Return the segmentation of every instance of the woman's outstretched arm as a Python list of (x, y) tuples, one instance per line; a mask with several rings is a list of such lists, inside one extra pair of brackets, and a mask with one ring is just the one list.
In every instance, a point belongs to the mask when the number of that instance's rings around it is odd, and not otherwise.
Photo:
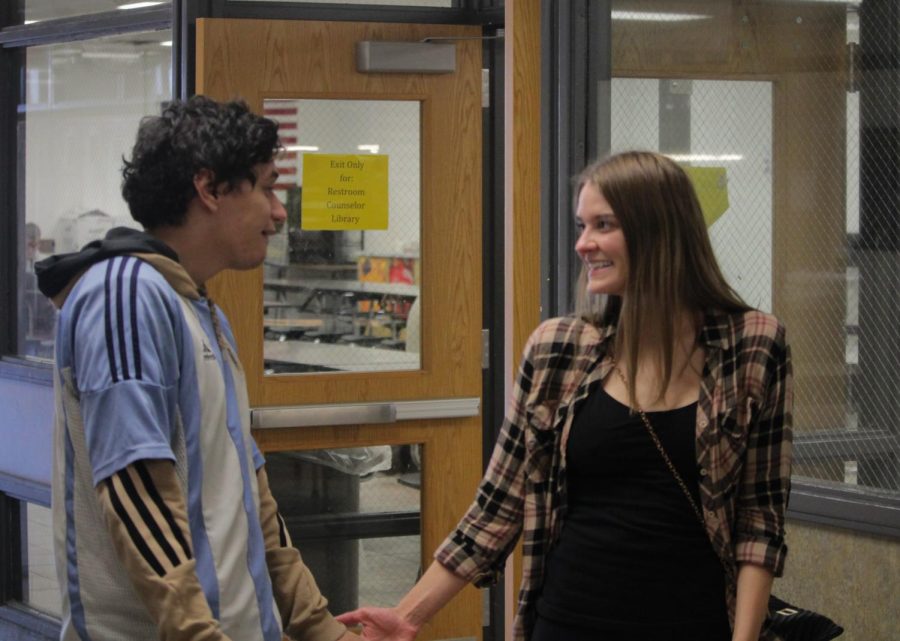
[(339, 621), (349, 626), (362, 625), (362, 638), (368, 641), (412, 641), (424, 625), (466, 585), (467, 581), (452, 573), (437, 562), (433, 562), (417, 583), (394, 608), (384, 608), (364, 607), (337, 617)]

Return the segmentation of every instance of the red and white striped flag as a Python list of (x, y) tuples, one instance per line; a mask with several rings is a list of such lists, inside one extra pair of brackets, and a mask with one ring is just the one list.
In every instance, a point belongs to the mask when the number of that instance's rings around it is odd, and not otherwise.
[(281, 144), (286, 148), (275, 160), (276, 168), (279, 174), (279, 180), (274, 186), (277, 191), (285, 192), (291, 187), (296, 186), (298, 182), (299, 160), (299, 152), (288, 148), (297, 146), (298, 142), (297, 132), (298, 122), (298, 110), (295, 102), (291, 100), (266, 100), (264, 107), (264, 116), (279, 123), (279, 135)]

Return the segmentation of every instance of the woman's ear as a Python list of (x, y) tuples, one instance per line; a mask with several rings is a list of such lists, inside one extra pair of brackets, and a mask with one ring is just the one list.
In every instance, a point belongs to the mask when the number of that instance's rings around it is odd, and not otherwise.
[(208, 169), (202, 169), (194, 176), (193, 181), (198, 199), (203, 206), (208, 209), (214, 211), (218, 208), (218, 196), (214, 173)]

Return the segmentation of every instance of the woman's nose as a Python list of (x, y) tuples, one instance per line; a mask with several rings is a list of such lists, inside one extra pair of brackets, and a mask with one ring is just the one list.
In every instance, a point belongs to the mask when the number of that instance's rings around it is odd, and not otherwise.
[(592, 249), (593, 243), (587, 234), (587, 230), (583, 230), (577, 238), (575, 244), (575, 251), (578, 253), (583, 253)]

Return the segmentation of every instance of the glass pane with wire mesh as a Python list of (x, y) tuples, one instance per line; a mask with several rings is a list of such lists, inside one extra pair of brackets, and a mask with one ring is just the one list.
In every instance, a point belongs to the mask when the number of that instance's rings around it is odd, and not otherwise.
[(415, 582), (420, 571), (421, 557), (420, 533), (421, 529), (421, 445), (411, 444), (399, 446), (382, 446), (271, 453), (266, 454), (266, 467), (272, 490), (293, 542), (312, 571), (333, 612), (343, 612), (364, 604), (388, 606), (395, 604)]
[(39, 505), (22, 502), (22, 518), (24, 522), (24, 531), (22, 555), (23, 583), (23, 603), (29, 607), (52, 616), (59, 616), (61, 612), (61, 594), (55, 568), (50, 509)]
[[(711, 184), (704, 183), (713, 208), (706, 214), (717, 258), (729, 282), (748, 303), (765, 311), (772, 311), (772, 167), (771, 83), (747, 81), (709, 81), (634, 79), (616, 79), (612, 83), (612, 150), (647, 149), (662, 151), (699, 176), (705, 171), (719, 172), (722, 178)], [(669, 138), (686, 137), (689, 143), (674, 149), (660, 149), (659, 142), (668, 132)], [(668, 103), (673, 87), (691, 100), (688, 104)], [(660, 111), (670, 115), (661, 123)], [(734, 110), (723, 109), (721, 105), (735, 105)], [(683, 134), (672, 133), (672, 129), (683, 129)]]
[(276, 188), (288, 211), (287, 223), (270, 243), (265, 266), (264, 293), (264, 352), (266, 375), (331, 371), (379, 371), (419, 369), (420, 365), (419, 319), (420, 269), (420, 103), (416, 101), (344, 100), (303, 99), (299, 100), (265, 100), (264, 113), (279, 122), (284, 151), (276, 162), (280, 177)]
[[(699, 190), (717, 257), (729, 282), (750, 305), (775, 313), (787, 326), (795, 371), (794, 424), (794, 477), (861, 486), (873, 492), (895, 495), (900, 491), (900, 404), (895, 366), (900, 360), (900, 255), (898, 249), (900, 158), (900, 71), (897, 67), (900, 28), (891, 2), (812, 4), (786, 11), (772, 6), (733, 11), (729, 2), (708, 3), (696, 14), (662, 12), (661, 3), (613, 2), (613, 40), (629, 44), (614, 50), (613, 69), (665, 69), (666, 74), (635, 73), (633, 77), (614, 77), (611, 84), (612, 152), (635, 148), (658, 150), (685, 164)], [(689, 55), (658, 64), (647, 51), (661, 41), (670, 46), (692, 42)], [(707, 50), (702, 64), (696, 58), (700, 49)]]
[(120, 191), (122, 158), (130, 152), (141, 117), (158, 112), (162, 103), (172, 98), (170, 31), (136, 33), (28, 48), (22, 75), (24, 91), (19, 109), (18, 150), (19, 202), (24, 205), (25, 223), (20, 229), (20, 246), (24, 247), (18, 267), (19, 294), (17, 328), (19, 356), (52, 359), (55, 330), (54, 306), (37, 291), (34, 263), (51, 254), (75, 251), (115, 226), (140, 227), (131, 217)]

